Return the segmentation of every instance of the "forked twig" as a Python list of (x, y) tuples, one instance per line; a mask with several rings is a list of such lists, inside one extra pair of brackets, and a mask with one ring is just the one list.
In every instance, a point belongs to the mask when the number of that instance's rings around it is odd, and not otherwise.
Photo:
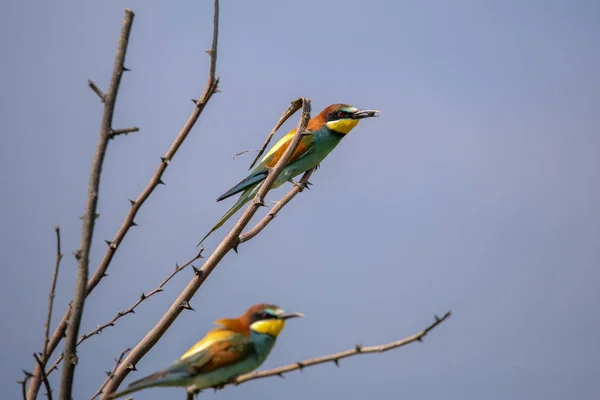
[(44, 365), (36, 353), (32, 353), (36, 361), (38, 366), (41, 368), (42, 372), (42, 380), (45, 386), (48, 399), (48, 400), (52, 400), (52, 390), (47, 376), (44, 370)]
[(123, 350), (119, 356), (119, 357), (115, 359), (115, 363), (113, 367), (112, 371), (105, 371), (107, 375), (106, 379), (103, 383), (90, 399), (90, 400), (94, 400), (94, 399), (102, 394), (105, 387), (108, 383), (113, 377), (114, 375), (116, 370), (121, 363), (124, 357), (124, 356), (132, 349), (128, 348), (124, 350)]
[(299, 193), (308, 187), (310, 177), (316, 169), (316, 167), (315, 167), (305, 172), (298, 184), (294, 186), (284, 197), (277, 201), (267, 214), (251, 229), (247, 232), (241, 235), (239, 239), (240, 243), (243, 243), (253, 238), (261, 232), (275, 217), (280, 210)]
[(290, 106), (282, 115), (280, 119), (271, 131), (267, 136), (265, 141), (262, 147), (256, 157), (250, 165), (249, 170), (253, 167), (262, 155), (267, 147), (273, 135), (292, 115), (302, 107), (302, 103), (301, 98), (299, 98), (293, 101), (292, 101)]

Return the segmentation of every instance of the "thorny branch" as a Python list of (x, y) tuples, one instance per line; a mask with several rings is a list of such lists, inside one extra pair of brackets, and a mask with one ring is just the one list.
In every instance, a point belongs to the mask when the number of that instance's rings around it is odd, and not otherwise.
[(177, 274), (198, 259), (203, 258), (202, 253), (204, 249), (202, 247), (196, 257), (181, 266), (177, 264), (174, 270), (154, 289), (146, 294), (147, 293), (142, 293), (136, 302), (127, 309), (119, 312), (108, 322), (81, 336), (78, 342), (78, 345), (90, 337), (101, 333), (106, 328), (115, 325), (116, 321), (125, 316), (132, 313), (135, 313), (135, 309), (143, 302), (149, 298), (163, 291), (164, 286)]
[[(297, 104), (302, 104), (303, 112), (296, 131), (289, 146), (262, 184), (255, 197), (230, 232), (217, 247), (201, 268), (197, 271), (194, 277), (159, 321), (134, 348), (118, 369), (114, 378), (107, 386), (105, 392), (106, 394), (114, 392), (131, 370), (130, 366), (134, 367), (137, 362), (156, 344), (184, 309), (190, 309), (189, 301), (210, 274), (226, 254), (232, 249), (236, 249), (240, 242), (240, 234), (260, 206), (264, 205), (264, 197), (283, 169), (289, 159), (299, 144), (302, 135), (305, 131), (310, 117), (310, 100), (301, 97), (293, 102)], [(215, 15), (218, 15), (218, 0), (215, 0)]]
[(30, 372), (23, 370), (22, 371), (24, 374), (24, 378), (20, 381), (16, 382), (21, 385), (22, 392), (22, 396), (23, 400), (27, 400), (27, 383), (32, 376), (33, 376)]
[[(149, 298), (163, 291), (164, 286), (177, 274), (198, 259), (203, 258), (202, 253), (205, 248), (201, 248), (196, 257), (181, 266), (177, 264), (174, 270), (154, 289), (146, 294), (147, 293), (142, 293), (138, 299), (133, 305), (126, 309), (118, 312), (111, 320), (101, 325), (99, 325), (93, 330), (80, 336), (76, 346), (79, 346), (84, 341), (91, 337), (102, 333), (104, 329), (114, 326), (118, 320), (129, 314), (134, 314), (137, 307), (143, 302)], [(62, 353), (47, 371), (48, 375), (58, 368), (58, 366), (63, 358)]]
[[(60, 400), (71, 400), (74, 373), (77, 362), (76, 346), (87, 290), (90, 250), (92, 242), (96, 218), (101, 172), (108, 144), (111, 137), (113, 116), (118, 92), (122, 76), (125, 70), (124, 64), (130, 32), (135, 14), (132, 10), (126, 9), (120, 37), (118, 43), (111, 80), (107, 93), (103, 97), (104, 108), (98, 144), (92, 164), (89, 181), (87, 202), (84, 215), (80, 248), (76, 252), (76, 257), (78, 262), (76, 286), (67, 328), (63, 353), (65, 361), (60, 386)], [(43, 377), (43, 364), (39, 363), (38, 367)]]
[(128, 348), (124, 350), (123, 350), (119, 356), (119, 357), (115, 359), (115, 363), (113, 368), (112, 371), (105, 371), (107, 375), (107, 377), (105, 381), (104, 382), (94, 394), (90, 399), (90, 400), (94, 400), (94, 399), (102, 394), (105, 387), (112, 378), (114, 375), (117, 368), (120, 364), (122, 361), (124, 357), (124, 356), (132, 349)]
[(436, 315), (433, 323), (421, 331), (417, 333), (397, 341), (382, 345), (365, 347), (359, 343), (352, 349), (332, 354), (298, 362), (270, 370), (255, 372), (238, 377), (234, 383), (236, 385), (249, 381), (274, 376), (278, 376), (283, 377), (283, 374), (289, 372), (296, 370), (302, 370), (307, 367), (330, 362), (334, 362), (339, 368), (339, 360), (360, 354), (379, 353), (404, 346), (416, 341), (421, 342), (423, 338), (432, 330), (451, 316), (451, 312), (449, 311), (440, 318)]
[(36, 361), (38, 366), (42, 369), (42, 379), (46, 389), (46, 393), (48, 400), (52, 400), (52, 391), (47, 375), (44, 371), (44, 365), (39, 357), (36, 353), (32, 353)]
[(132, 128), (127, 128), (121, 129), (111, 130), (110, 134), (110, 138), (112, 139), (119, 135), (128, 135), (129, 133), (138, 132), (140, 128), (136, 127), (130, 127)]
[[(363, 354), (384, 352), (407, 345), (416, 341), (422, 342), (423, 338), (432, 330), (451, 316), (451, 312), (449, 311), (441, 317), (434, 315), (435, 321), (424, 329), (417, 333), (399, 340), (387, 344), (365, 347), (361, 344), (357, 344), (352, 349), (328, 355), (301, 361), (273, 369), (251, 373), (240, 376), (231, 384), (236, 386), (249, 381), (274, 376), (284, 377), (282, 374), (297, 370), (301, 371), (305, 368), (316, 365), (332, 362), (338, 367), (341, 359)], [(193, 386), (187, 387), (187, 400), (193, 399), (193, 395), (197, 394), (201, 391)], [(218, 387), (214, 387), (215, 390), (222, 389), (225, 385)]]
[(57, 242), (57, 250), (55, 266), (53, 275), (49, 297), (47, 316), (45, 326), (44, 343), (42, 351), (42, 358), (46, 363), (48, 359), (47, 350), (49, 339), (49, 333), (54, 300), (55, 296), (56, 283), (59, 270), (60, 262), (63, 256), (61, 252), (61, 246), (60, 227), (55, 225), (55, 230)]
[[(136, 199), (130, 199), (131, 208), (112, 241), (107, 241), (108, 247), (100, 263), (87, 283), (87, 297), (107, 274), (106, 273), (114, 255), (131, 227), (136, 226), (135, 218), (142, 206), (159, 185), (164, 184), (162, 177), (170, 163), (185, 140), (213, 94), (218, 92), (219, 79), (215, 76), (217, 55), (216, 36), (213, 36), (213, 45), (211, 50), (207, 51), (210, 56), (210, 71), (207, 84), (199, 100), (194, 100), (195, 106), (192, 113), (161, 160), (154, 174), (147, 185)], [(69, 313), (68, 308), (51, 336), (47, 348), (47, 358), (51, 355), (65, 335)], [(28, 389), (28, 400), (34, 400), (39, 390), (41, 372), (37, 365)], [(105, 94), (100, 91), (93, 82), (87, 81), (90, 87), (105, 103)], [(60, 363), (60, 359), (55, 362), (53, 369)], [(214, 33), (218, 32), (218, 27), (215, 27)]]

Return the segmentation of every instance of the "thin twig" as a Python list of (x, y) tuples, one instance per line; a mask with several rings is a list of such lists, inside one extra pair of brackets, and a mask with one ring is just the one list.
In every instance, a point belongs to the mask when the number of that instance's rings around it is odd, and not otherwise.
[[(146, 294), (147, 293), (142, 293), (138, 300), (128, 308), (122, 311), (120, 311), (109, 321), (101, 325), (99, 325), (93, 330), (80, 336), (76, 346), (78, 346), (87, 339), (91, 337), (102, 333), (104, 329), (114, 326), (118, 320), (129, 314), (134, 314), (137, 307), (147, 299), (163, 291), (165, 285), (177, 274), (197, 260), (203, 258), (202, 253), (205, 248), (201, 248), (197, 255), (189, 261), (181, 266), (177, 264), (174, 270), (154, 289)], [(50, 375), (53, 371), (57, 369), (63, 358), (63, 354), (60, 354), (52, 365), (47, 371), (47, 375)]]
[(111, 136), (113, 115), (121, 79), (125, 69), (124, 64), (130, 32), (135, 14), (131, 9), (125, 9), (125, 15), (119, 40), (110, 84), (107, 92), (104, 97), (104, 109), (98, 144), (92, 164), (89, 181), (87, 202), (84, 215), (80, 248), (75, 254), (78, 261), (75, 293), (71, 305), (71, 311), (65, 338), (64, 357), (65, 361), (61, 379), (60, 400), (71, 400), (74, 373), (77, 362), (76, 346), (87, 290), (90, 251), (95, 226), (100, 179), (104, 160), (109, 140)]
[(138, 132), (140, 128), (136, 127), (131, 127), (129, 128), (119, 129), (111, 130), (110, 134), (110, 138), (112, 139), (119, 135), (128, 135), (129, 133)]
[(107, 377), (105, 381), (104, 382), (94, 394), (90, 399), (90, 400), (94, 400), (94, 399), (102, 394), (105, 387), (108, 383), (113, 377), (115, 373), (116, 370), (122, 361), (124, 357), (124, 356), (132, 349), (128, 348), (124, 350), (123, 350), (119, 356), (119, 357), (115, 359), (115, 363), (113, 367), (112, 371), (105, 371), (107, 375)]
[(90, 337), (101, 333), (105, 328), (114, 326), (117, 321), (123, 317), (129, 314), (135, 313), (135, 309), (143, 302), (153, 296), (163, 291), (164, 286), (177, 274), (197, 260), (204, 257), (201, 254), (204, 249), (202, 247), (196, 257), (181, 266), (177, 264), (174, 270), (155, 288), (147, 294), (143, 293), (141, 295), (135, 303), (127, 309), (119, 312), (108, 322), (83, 335), (79, 338), (78, 345)]
[[(287, 149), (263, 182), (255, 197), (227, 236), (223, 240), (188, 284), (169, 309), (157, 323), (135, 347), (117, 371), (114, 379), (109, 383), (105, 392), (110, 393), (114, 392), (132, 369), (123, 367), (123, 365), (134, 366), (160, 339), (184, 309), (189, 309), (189, 302), (199, 288), (222, 259), (230, 250), (237, 248), (240, 240), (239, 236), (259, 207), (264, 204), (264, 198), (299, 144), (301, 137), (305, 130), (310, 118), (310, 100), (302, 98), (303, 111), (296, 131)], [(215, 10), (218, 10), (218, 0), (215, 0)]]
[(251, 149), (247, 150), (237, 153), (233, 156), (234, 161), (235, 159), (235, 158), (246, 153), (253, 152), (257, 152), (261, 150), (259, 149)]
[(275, 126), (268, 135), (263, 145), (258, 154), (251, 164), (249, 170), (253, 167), (262, 155), (267, 147), (271, 139), (274, 134), (285, 122), (290, 117), (298, 110), (302, 107), (302, 102), (297, 99), (292, 101), (290, 107), (282, 115), (282, 116)]
[(309, 179), (313, 172), (315, 171), (316, 167), (306, 171), (299, 182), (299, 185), (295, 185), (283, 198), (276, 202), (267, 214), (251, 229), (247, 232), (241, 235), (239, 240), (241, 244), (252, 239), (262, 231), (285, 205), (290, 201), (299, 193), (303, 191), (309, 183)]
[[(217, 54), (217, 37), (213, 35), (213, 43), (210, 61), (210, 71), (207, 84), (199, 100), (194, 100), (195, 106), (190, 116), (161, 160), (154, 174), (147, 185), (135, 200), (130, 200), (131, 206), (127, 215), (108, 247), (100, 263), (87, 283), (87, 296), (91, 293), (101, 280), (107, 275), (106, 273), (117, 250), (132, 226), (136, 226), (135, 218), (142, 206), (159, 185), (164, 184), (162, 177), (170, 163), (185, 140), (213, 94), (218, 92), (219, 78), (215, 77)], [(68, 309), (51, 336), (48, 346), (48, 357), (54, 351), (64, 336), (67, 327), (68, 315)], [(40, 383), (33, 380), (29, 387), (28, 400), (34, 400), (37, 396)], [(34, 372), (34, 378), (40, 376), (40, 371), (36, 368)], [(212, 34), (218, 32), (218, 25)]]
[(90, 80), (88, 80), (88, 85), (98, 96), (103, 103), (105, 100), (105, 94)]
[(36, 353), (32, 353), (36, 361), (38, 366), (41, 368), (42, 372), (42, 379), (46, 389), (46, 393), (48, 400), (52, 400), (52, 390), (47, 376), (45, 372), (44, 371), (44, 365)]
[(47, 316), (46, 320), (45, 327), (44, 343), (42, 351), (42, 358), (44, 362), (44, 366), (48, 359), (47, 353), (47, 349), (49, 340), (49, 333), (55, 293), (57, 278), (59, 271), (60, 262), (63, 256), (61, 252), (61, 246), (60, 227), (56, 224), (55, 229), (57, 244), (57, 249), (55, 265), (51, 286), (49, 297)]
[(27, 383), (31, 377), (34, 375), (28, 371), (22, 370), (25, 376), (24, 376), (23, 380), (16, 382), (21, 385), (22, 394), (23, 400), (27, 400)]
[(251, 373), (240, 376), (235, 380), (234, 384), (237, 385), (253, 380), (274, 376), (281, 376), (285, 373), (297, 370), (303, 370), (304, 368), (333, 361), (339, 368), (339, 360), (349, 357), (361, 354), (386, 352), (386, 351), (407, 345), (416, 341), (420, 341), (433, 329), (451, 316), (451, 312), (449, 311), (441, 317), (435, 316), (435, 321), (423, 330), (415, 334), (397, 341), (388, 344), (375, 346), (365, 347), (361, 345), (357, 345), (352, 349), (328, 355), (310, 359), (269, 370)]

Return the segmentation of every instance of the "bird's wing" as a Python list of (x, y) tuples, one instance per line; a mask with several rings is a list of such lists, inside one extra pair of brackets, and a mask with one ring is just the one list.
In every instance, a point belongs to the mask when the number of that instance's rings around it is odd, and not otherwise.
[[(268, 169), (273, 168), (288, 148), (296, 131), (295, 129), (277, 142), (268, 152), (250, 175), (219, 197), (216, 201), (220, 201), (241, 192), (254, 185), (264, 180), (268, 174)], [(308, 134), (302, 136), (298, 146), (288, 161), (287, 165), (289, 165), (311, 152), (315, 149), (314, 135)]]
[[(263, 158), (259, 164), (259, 167), (265, 167), (273, 168), (275, 165), (283, 155), (289, 146), (296, 131), (296, 129), (294, 129), (277, 142), (267, 153)], [(288, 161), (288, 166), (314, 149), (314, 135), (310, 134), (306, 134), (301, 137), (300, 142), (298, 146)]]
[(185, 366), (189, 370), (193, 370), (193, 375), (198, 374), (205, 373), (234, 364), (254, 354), (255, 350), (250, 337), (243, 334), (224, 329), (217, 329), (212, 331), (202, 340), (185, 353), (172, 367), (181, 368)]

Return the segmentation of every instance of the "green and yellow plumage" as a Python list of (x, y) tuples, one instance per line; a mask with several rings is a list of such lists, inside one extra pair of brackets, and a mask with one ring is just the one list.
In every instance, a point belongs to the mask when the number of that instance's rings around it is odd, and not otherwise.
[(108, 399), (114, 399), (144, 389), (152, 387), (192, 387), (196, 389), (202, 389), (222, 385), (232, 381), (238, 376), (252, 371), (259, 367), (268, 356), (275, 343), (277, 337), (284, 327), (286, 319), (304, 316), (299, 313), (289, 313), (274, 305), (259, 304), (249, 308), (240, 318), (222, 319), (215, 322), (222, 326), (207, 333), (205, 337), (194, 345), (169, 367), (139, 380), (133, 382), (123, 391), (109, 395)]
[[(311, 169), (320, 163), (358, 123), (359, 119), (376, 116), (377, 110), (360, 110), (352, 106), (343, 104), (333, 104), (324, 109), (321, 113), (310, 120), (307, 126), (307, 130), (310, 134), (302, 136), (300, 142), (272, 187), (276, 188), (295, 177)], [(295, 133), (294, 129), (277, 142), (267, 153), (253, 171), (242, 181), (219, 197), (217, 201), (223, 200), (238, 193), (242, 192), (239, 198), (205, 236), (200, 243), (204, 241), (209, 235), (221, 226), (245, 204), (256, 195), (262, 181), (266, 178), (269, 170), (275, 166), (287, 149)]]

